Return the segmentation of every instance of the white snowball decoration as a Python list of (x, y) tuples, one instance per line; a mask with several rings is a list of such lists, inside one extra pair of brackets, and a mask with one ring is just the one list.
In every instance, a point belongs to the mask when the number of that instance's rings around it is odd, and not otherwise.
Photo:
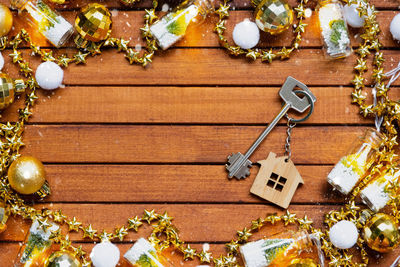
[[(347, 24), (354, 28), (362, 28), (365, 22), (365, 16), (361, 17), (360, 18), (359, 13), (357, 9), (358, 5), (357, 4), (353, 4), (350, 5), (346, 4), (343, 8), (343, 14), (346, 20)], [(372, 11), (369, 6), (368, 9), (368, 13), (369, 15), (373, 12)]]
[(0, 51), (0, 71), (3, 69), (4, 65), (4, 59)]
[(44, 89), (48, 90), (52, 90), (57, 88), (61, 85), (63, 80), (64, 72), (61, 67), (56, 64), (56, 63), (48, 61), (41, 63), (38, 67), (36, 71), (35, 77), (39, 86)]
[(390, 31), (393, 37), (393, 39), (398, 40), (400, 40), (400, 13), (393, 18), (390, 24)]
[(258, 44), (260, 37), (260, 32), (258, 27), (256, 23), (252, 22), (248, 19), (245, 19), (245, 20), (235, 25), (233, 32), (233, 39), (236, 45), (240, 46), (243, 49), (248, 49), (252, 48)]
[(329, 232), (329, 236), (330, 240), (334, 246), (340, 249), (347, 249), (352, 247), (356, 244), (358, 237), (358, 232), (357, 228), (354, 223), (351, 222), (346, 220), (343, 220), (336, 223), (330, 228)]
[(92, 250), (90, 256), (90, 257), (94, 266), (95, 267), (114, 267), (118, 264), (120, 256), (120, 252), (117, 246), (108, 241), (103, 241), (95, 246)]

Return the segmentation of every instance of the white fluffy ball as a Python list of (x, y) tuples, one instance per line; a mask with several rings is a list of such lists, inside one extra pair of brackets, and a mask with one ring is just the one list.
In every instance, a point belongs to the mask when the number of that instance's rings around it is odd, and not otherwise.
[(245, 20), (235, 25), (233, 32), (233, 39), (236, 45), (237, 45), (244, 49), (248, 49), (252, 48), (258, 44), (260, 37), (260, 32), (258, 27), (257, 24), (247, 19), (245, 19)]
[(350, 5), (346, 4), (343, 8), (343, 14), (345, 18), (348, 25), (355, 28), (359, 28), (363, 26), (365, 21), (364, 16), (362, 17), (360, 17), (358, 12), (357, 9), (358, 5), (356, 4), (352, 4)]
[(336, 223), (330, 228), (329, 232), (329, 236), (330, 240), (334, 246), (340, 249), (347, 249), (352, 247), (356, 244), (358, 237), (358, 232), (357, 228), (354, 223), (351, 222), (346, 220), (343, 220)]
[(0, 71), (3, 69), (4, 65), (4, 59), (0, 51)]
[(63, 80), (64, 72), (60, 66), (59, 66), (55, 63), (50, 61), (46, 61), (46, 62), (41, 63), (38, 67), (36, 71), (35, 77), (39, 86), (44, 89), (48, 90), (52, 90), (57, 88), (61, 85)]
[(400, 13), (393, 18), (390, 24), (390, 31), (393, 37), (393, 39), (398, 40), (400, 40)]
[(98, 244), (93, 248), (91, 252), (90, 257), (94, 266), (97, 267), (114, 267), (118, 264), (120, 256), (120, 252), (117, 246), (116, 246), (110, 242), (106, 241)]

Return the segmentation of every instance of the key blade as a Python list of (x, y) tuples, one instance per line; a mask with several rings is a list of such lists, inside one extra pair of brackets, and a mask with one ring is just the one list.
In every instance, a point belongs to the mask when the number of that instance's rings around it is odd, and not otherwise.
[(228, 156), (228, 163), (225, 165), (228, 172), (229, 172), (228, 177), (231, 178), (236, 177), (234, 178), (240, 179), (244, 178), (248, 176), (250, 172), (249, 169), (252, 165), (252, 162), (239, 152)]

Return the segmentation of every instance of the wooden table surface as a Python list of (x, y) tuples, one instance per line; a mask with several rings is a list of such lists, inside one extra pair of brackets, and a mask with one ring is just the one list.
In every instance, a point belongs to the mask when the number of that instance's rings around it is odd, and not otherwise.
[[(344, 60), (330, 61), (323, 56), (319, 34), (313, 16), (305, 22), (311, 24), (306, 30), (301, 49), (288, 60), (268, 64), (230, 57), (218, 44), (216, 35), (212, 31), (216, 17), (188, 33), (187, 38), (166, 52), (157, 52), (153, 63), (147, 68), (129, 65), (122, 55), (113, 50), (107, 50), (100, 56), (88, 59), (87, 65), (71, 65), (65, 72), (65, 87), (52, 92), (39, 91), (40, 98), (25, 132), (23, 154), (36, 156), (45, 163), (53, 194), (35, 207), (61, 208), (70, 217), (75, 216), (85, 224), (92, 223), (93, 227), (113, 231), (113, 226), (124, 224), (127, 218), (142, 214), (144, 209), (154, 209), (159, 212), (168, 211), (180, 231), (182, 239), (199, 249), (207, 242), (216, 256), (224, 253), (224, 244), (234, 238), (236, 231), (248, 226), (251, 220), (273, 212), (283, 213), (283, 210), (248, 193), (259, 166), (252, 167), (250, 178), (243, 180), (228, 180), (224, 165), (227, 157), (232, 152), (245, 151), (280, 109), (281, 101), (277, 93), (287, 76), (292, 76), (308, 85), (317, 98), (315, 111), (309, 120), (295, 128), (293, 132), (293, 159), (306, 183), (296, 191), (289, 210), (300, 216), (307, 215), (320, 227), (324, 213), (340, 207), (345, 200), (341, 195), (333, 193), (326, 181), (326, 175), (339, 158), (343, 155), (356, 137), (373, 124), (359, 115), (357, 106), (350, 104), (352, 71), (356, 58), (354, 54)], [(131, 46), (141, 44), (138, 28), (142, 25), (143, 9), (150, 6), (150, 1), (146, 0), (131, 9), (122, 6), (115, 0), (106, 0), (104, 4), (113, 11), (113, 35), (131, 39)], [(380, 12), (378, 18), (382, 30), (381, 39), (386, 59), (386, 71), (392, 68), (400, 61), (399, 45), (393, 41), (389, 32), (389, 25), (400, 4), (398, 0), (373, 0)], [(12, 217), (8, 223), (8, 230), (0, 235), (0, 266), (11, 266), (30, 225)], [(281, 122), (250, 159), (254, 162), (266, 158), (270, 150), (281, 155), (286, 137), (285, 120)], [(248, 0), (236, 0), (227, 27), (229, 39), (234, 25), (245, 18), (253, 18)], [(262, 46), (279, 47), (290, 44), (293, 34), (289, 31), (275, 37), (262, 36)], [(91, 0), (71, 0), (72, 3), (58, 9), (72, 23), (79, 8)], [(389, 266), (400, 251), (396, 250), (383, 257), (376, 256), (370, 266)], [(118, 245), (123, 254), (137, 238), (149, 234), (148, 227), (137, 234), (130, 233), (125, 242)], [(3, 113), (2, 121), (15, 120), (19, 104), (15, 104)], [(6, 50), (2, 52), (6, 59), (5, 71), (17, 78), (17, 69), (11, 64)], [(71, 238), (89, 250), (94, 245), (71, 233)], [(282, 230), (282, 225), (264, 228), (265, 235)], [(21, 18), (15, 18), (15, 31), (27, 26)], [(71, 44), (55, 52), (71, 54), (75, 51)], [(396, 100), (400, 97), (396, 82), (389, 95)], [(357, 31), (351, 30), (352, 44), (357, 46)], [(38, 63), (38, 58), (30, 58), (34, 68)], [(47, 45), (42, 39), (36, 36), (35, 40), (42, 45)], [(180, 257), (174, 255), (175, 261), (184, 265)], [(200, 262), (190, 261), (184, 264), (193, 266)], [(27, 57), (30, 51), (26, 50), (22, 53)]]

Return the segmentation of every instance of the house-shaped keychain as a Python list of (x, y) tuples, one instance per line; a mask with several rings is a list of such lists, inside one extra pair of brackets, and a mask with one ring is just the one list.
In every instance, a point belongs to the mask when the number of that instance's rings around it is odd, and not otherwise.
[(299, 183), (304, 184), (304, 182), (293, 162), (285, 156), (276, 157), (276, 153), (270, 152), (267, 159), (259, 161), (260, 169), (250, 190), (250, 192), (279, 206), (286, 209), (289, 205), (292, 198), (297, 188)]

